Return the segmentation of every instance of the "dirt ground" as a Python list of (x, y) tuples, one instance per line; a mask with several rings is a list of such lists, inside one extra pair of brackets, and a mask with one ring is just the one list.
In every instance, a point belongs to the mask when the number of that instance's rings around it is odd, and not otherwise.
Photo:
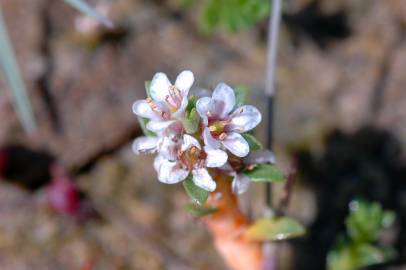
[[(250, 103), (259, 107), (265, 113), (268, 107), (263, 93), (266, 61), (265, 22), (252, 30), (239, 33), (218, 32), (207, 36), (198, 32), (197, 10), (181, 11), (172, 1), (114, 0), (108, 14), (119, 28), (109, 33), (97, 27), (85, 32), (82, 25), (87, 19), (62, 1), (42, 0), (0, 0), (1, 5), (32, 102), (38, 130), (30, 135), (24, 133), (14, 113), (5, 82), (0, 75), (0, 145), (19, 143), (31, 148), (44, 150), (55, 155), (60, 163), (75, 174), (75, 180), (91, 201), (100, 215), (100, 219), (80, 224), (68, 217), (57, 215), (45, 207), (43, 189), (30, 194), (8, 183), (0, 182), (0, 268), (6, 270), (53, 269), (228, 269), (214, 249), (209, 235), (201, 224), (184, 210), (183, 206), (188, 200), (181, 187), (160, 184), (151, 165), (153, 157), (135, 156), (130, 149), (131, 141), (141, 133), (131, 109), (132, 102), (144, 97), (144, 81), (150, 80), (155, 72), (164, 71), (173, 79), (180, 70), (189, 69), (195, 73), (197, 86), (211, 88), (221, 81), (234, 85), (247, 85), (251, 90)], [(350, 133), (367, 124), (389, 130), (406, 146), (406, 37), (406, 2), (402, 0), (326, 1), (321, 2), (321, 14), (328, 15), (344, 9), (350, 32), (344, 37), (332, 37), (321, 30), (306, 31), (307, 21), (283, 20), (281, 37), (275, 119), (275, 151), (283, 169), (289, 169), (291, 149), (305, 148), (317, 153), (321, 150), (324, 136), (335, 127)], [(306, 224), (310, 224), (316, 210), (312, 191), (305, 187), (297, 186), (289, 212)], [(263, 208), (263, 188), (257, 185), (250, 193), (254, 215), (261, 215)], [(290, 0), (286, 6), (287, 14), (297, 14), (310, 1)], [(281, 255), (284, 259), (283, 269), (290, 269), (291, 247), (283, 243)], [(258, 137), (265, 143), (266, 118), (257, 131)]]

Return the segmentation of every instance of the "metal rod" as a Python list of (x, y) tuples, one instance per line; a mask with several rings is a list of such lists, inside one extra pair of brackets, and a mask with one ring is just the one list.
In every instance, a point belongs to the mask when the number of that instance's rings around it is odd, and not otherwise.
[[(273, 132), (274, 110), (274, 100), (276, 85), (276, 78), (277, 56), (279, 36), (280, 23), (281, 17), (282, 0), (271, 0), (271, 15), (269, 19), (268, 48), (267, 46), (267, 63), (266, 72), (265, 89), (265, 93), (268, 97), (268, 114), (267, 145), (269, 149), (272, 149), (273, 141)], [(266, 195), (265, 197), (267, 206), (272, 210), (272, 187), (271, 183), (266, 183)]]

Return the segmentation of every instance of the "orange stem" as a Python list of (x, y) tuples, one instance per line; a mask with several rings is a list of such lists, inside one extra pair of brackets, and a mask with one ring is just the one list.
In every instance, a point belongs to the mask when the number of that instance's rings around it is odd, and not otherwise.
[(217, 184), (217, 190), (211, 194), (207, 202), (207, 206), (218, 208), (218, 210), (215, 214), (202, 218), (212, 235), (217, 249), (231, 269), (236, 270), (262, 270), (263, 260), (262, 248), (260, 243), (251, 241), (244, 237), (243, 234), (249, 225), (248, 220), (239, 208), (237, 198), (231, 189), (231, 179), (227, 176), (218, 174), (215, 177)]

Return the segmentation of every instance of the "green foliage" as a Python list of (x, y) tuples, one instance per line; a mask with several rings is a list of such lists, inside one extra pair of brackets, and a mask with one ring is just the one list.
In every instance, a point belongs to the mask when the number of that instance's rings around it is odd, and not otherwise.
[(256, 182), (280, 182), (285, 180), (285, 177), (282, 171), (279, 170), (276, 166), (268, 164), (259, 164), (251, 170), (245, 170), (243, 173), (251, 179), (251, 181)]
[(145, 81), (144, 86), (145, 86), (145, 90), (147, 95), (147, 97), (151, 97), (150, 90), (151, 81)]
[(200, 121), (200, 117), (195, 107), (196, 105), (197, 99), (195, 96), (191, 96), (188, 101), (188, 105), (186, 109), (185, 116), (183, 120), (183, 124), (185, 129), (188, 134), (193, 134), (197, 132), (199, 125)]
[(68, 4), (87, 15), (94, 18), (98, 21), (104, 25), (109, 28), (112, 28), (113, 26), (112, 22), (108, 19), (99, 13), (93, 8), (83, 0), (65, 0)]
[(153, 132), (147, 129), (146, 126), (149, 121), (147, 118), (140, 117), (138, 116), (137, 118), (142, 131), (145, 136), (151, 136), (155, 137), (157, 136), (156, 133)]
[(284, 240), (292, 238), (301, 236), (305, 234), (305, 228), (299, 222), (294, 219), (286, 217), (277, 217), (273, 218), (267, 219), (266, 218), (258, 220), (246, 230), (245, 236), (252, 240), (259, 241), (271, 241)]
[(234, 91), (236, 99), (236, 103), (235, 107), (237, 108), (240, 107), (246, 103), (247, 97), (249, 92), (247, 88), (243, 86), (236, 86), (234, 89)]
[(396, 217), (393, 212), (383, 210), (381, 205), (376, 202), (370, 203), (363, 201), (355, 200), (350, 203), (350, 213), (345, 222), (348, 235), (339, 237), (335, 246), (328, 254), (327, 262), (328, 270), (354, 270), (386, 262), (396, 257), (396, 253), (394, 249), (390, 247), (383, 247), (376, 244), (379, 236), (382, 230), (392, 225)]
[(233, 32), (243, 30), (251, 27), (268, 16), (270, 9), (270, 0), (207, 0), (201, 17), (200, 24), (201, 29), (205, 32), (211, 32), (217, 27), (223, 27), (228, 30)]
[(203, 205), (206, 201), (209, 195), (209, 192), (195, 185), (193, 181), (191, 176), (189, 176), (184, 182), (183, 180), (183, 185), (187, 194), (189, 195), (193, 202), (197, 203), (199, 205)]
[(0, 6), (0, 64), (4, 72), (5, 77), (9, 86), (13, 99), (14, 107), (21, 122), (26, 132), (30, 132), (34, 130), (36, 126), (33, 115), (30, 102), (27, 93), (26, 88), (21, 75), (17, 62), (14, 51), (11, 45), (9, 37), (6, 26), (4, 22)]
[(212, 214), (218, 211), (218, 209), (217, 208), (209, 207), (205, 207), (200, 205), (192, 204), (194, 203), (190, 203), (185, 205), (185, 210), (186, 210), (193, 215), (197, 217), (200, 217)]
[(386, 247), (381, 247), (370, 244), (360, 244), (356, 245), (352, 244), (347, 244), (336, 248), (329, 252), (328, 257), (328, 270), (355, 270), (374, 265), (384, 263), (396, 257), (396, 253), (392, 248)]
[(389, 211), (384, 211), (379, 203), (376, 202), (370, 203), (363, 201), (354, 200), (350, 205), (350, 214), (346, 221), (346, 225), (348, 234), (352, 241), (357, 242), (369, 242), (376, 241), (378, 237), (381, 230), (390, 226), (391, 226), (394, 221), (395, 217), (393, 212)]
[(198, 130), (200, 118), (195, 108), (193, 108), (190, 112), (186, 112), (185, 119), (184, 117), (183, 124), (185, 129), (188, 134), (193, 134)]
[(242, 135), (249, 145), (250, 151), (254, 151), (262, 149), (263, 146), (262, 145), (254, 136), (248, 133), (247, 133), (242, 134)]

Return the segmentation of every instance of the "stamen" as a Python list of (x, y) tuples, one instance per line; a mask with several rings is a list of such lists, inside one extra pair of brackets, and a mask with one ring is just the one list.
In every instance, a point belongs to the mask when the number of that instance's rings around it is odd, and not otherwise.
[(193, 156), (196, 152), (197, 150), (197, 147), (196, 146), (192, 146), (190, 150), (190, 152)]
[(258, 165), (254, 164), (250, 164), (252, 165), (249, 165), (245, 168), (248, 170), (252, 170)]
[(220, 140), (224, 140), (227, 136), (227, 134), (223, 132), (223, 133), (220, 134), (219, 138)]

